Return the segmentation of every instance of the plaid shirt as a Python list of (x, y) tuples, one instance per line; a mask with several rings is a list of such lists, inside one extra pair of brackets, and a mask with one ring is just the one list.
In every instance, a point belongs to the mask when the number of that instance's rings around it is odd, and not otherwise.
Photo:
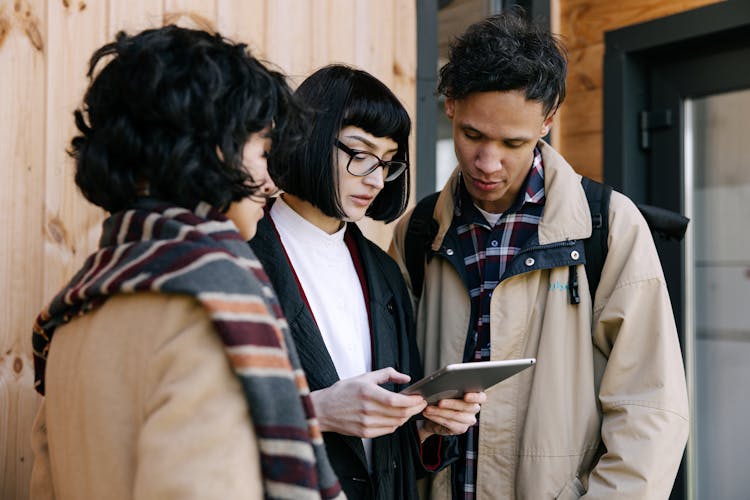
[[(461, 181), (458, 187), (456, 213), (457, 231), (468, 277), (471, 305), (471, 332), (465, 361), (490, 361), (490, 298), (511, 260), (536, 232), (542, 215), (545, 200), (542, 158), (540, 150), (535, 148), (532, 166), (517, 199), (509, 210), (504, 213), (492, 228), (472, 201)], [(476, 463), (479, 433), (479, 415), (476, 422), (466, 433), (466, 454), (461, 463), (455, 465), (456, 477), (454, 498), (474, 499), (477, 474)]]

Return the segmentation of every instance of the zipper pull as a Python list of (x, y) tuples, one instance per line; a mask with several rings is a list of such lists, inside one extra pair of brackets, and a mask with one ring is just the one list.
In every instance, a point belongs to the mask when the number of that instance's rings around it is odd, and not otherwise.
[(576, 265), (570, 265), (569, 268), (569, 281), (568, 283), (570, 299), (570, 304), (575, 305), (580, 304), (580, 297), (578, 291), (578, 281), (576, 269)]

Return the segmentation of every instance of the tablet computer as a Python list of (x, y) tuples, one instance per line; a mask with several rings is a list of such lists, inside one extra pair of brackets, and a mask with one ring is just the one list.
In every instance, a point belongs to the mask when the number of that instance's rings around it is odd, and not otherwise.
[(430, 405), (442, 399), (462, 398), (466, 392), (479, 392), (487, 389), (507, 378), (535, 364), (536, 358), (518, 359), (451, 364), (444, 367), (401, 390), (402, 395), (421, 394)]

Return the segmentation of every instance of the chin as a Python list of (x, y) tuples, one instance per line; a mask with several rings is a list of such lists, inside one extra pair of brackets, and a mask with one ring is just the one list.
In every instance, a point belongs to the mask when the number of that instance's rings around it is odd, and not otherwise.
[(349, 209), (345, 209), (344, 212), (345, 217), (342, 219), (346, 222), (357, 222), (363, 218), (364, 218), (366, 213), (367, 209), (353, 208), (350, 207)]

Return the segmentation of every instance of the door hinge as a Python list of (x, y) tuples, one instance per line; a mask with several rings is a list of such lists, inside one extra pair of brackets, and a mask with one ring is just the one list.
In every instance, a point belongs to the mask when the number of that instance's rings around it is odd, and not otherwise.
[(650, 134), (651, 130), (670, 128), (673, 124), (671, 109), (662, 109), (658, 110), (644, 110), (640, 112), (640, 145), (642, 149), (646, 150), (651, 148)]

